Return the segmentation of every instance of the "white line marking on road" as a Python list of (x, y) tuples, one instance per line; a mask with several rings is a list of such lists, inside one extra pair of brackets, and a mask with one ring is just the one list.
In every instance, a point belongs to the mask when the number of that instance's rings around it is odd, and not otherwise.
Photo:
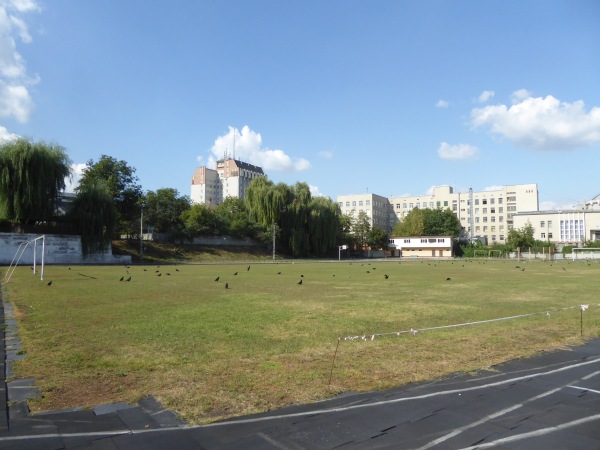
[(571, 385), (567, 386), (565, 386), (571, 388), (578, 389), (591, 392), (598, 394), (600, 394), (600, 391), (584, 387), (575, 386)]

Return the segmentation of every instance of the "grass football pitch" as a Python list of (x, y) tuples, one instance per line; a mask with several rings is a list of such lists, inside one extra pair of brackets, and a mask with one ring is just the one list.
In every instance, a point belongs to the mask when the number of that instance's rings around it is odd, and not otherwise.
[[(125, 401), (132, 402), (151, 394), (191, 423), (201, 423), (238, 415), (259, 412), (301, 402), (311, 402), (347, 391), (378, 390), (447, 375), (456, 372), (484, 369), (507, 360), (577, 343), (600, 334), (600, 265), (596, 262), (520, 262), (496, 260), (400, 261), (392, 258), (383, 261), (299, 262), (150, 266), (46, 266), (44, 282), (27, 267), (19, 267), (3, 289), (4, 300), (13, 302), (26, 357), (14, 365), (16, 377), (34, 377), (44, 397), (29, 403), (33, 411)], [(425, 329), (523, 315), (517, 318), (449, 328)], [(583, 312), (579, 305), (590, 305)]]

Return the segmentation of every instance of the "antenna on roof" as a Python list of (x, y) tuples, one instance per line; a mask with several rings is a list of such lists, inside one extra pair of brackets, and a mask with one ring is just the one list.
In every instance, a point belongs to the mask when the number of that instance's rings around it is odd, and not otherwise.
[(233, 141), (233, 158), (235, 161), (235, 147), (236, 133), (236, 129), (234, 126)]

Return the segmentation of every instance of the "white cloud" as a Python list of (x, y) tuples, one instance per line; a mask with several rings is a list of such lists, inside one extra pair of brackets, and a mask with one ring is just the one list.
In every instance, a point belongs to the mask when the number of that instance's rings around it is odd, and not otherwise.
[(444, 109), (449, 107), (449, 102), (445, 100), (441, 99), (437, 101), (435, 106), (438, 108), (442, 108)]
[(0, 126), (0, 144), (17, 139), (19, 136), (13, 133), (8, 132), (8, 130), (4, 127)]
[(488, 101), (495, 96), (495, 92), (491, 90), (485, 90), (479, 95), (478, 100), (479, 101), (477, 102), (484, 103)]
[(332, 159), (334, 155), (335, 154), (331, 151), (321, 151), (317, 154), (321, 157), (325, 159)]
[(33, 102), (28, 90), (28, 86), (37, 82), (37, 77), (30, 77), (27, 73), (25, 62), (17, 48), (16, 39), (17, 35), (23, 43), (29, 43), (32, 39), (22, 15), (29, 12), (41, 10), (34, 0), (5, 0), (0, 2), (0, 117), (13, 117), (22, 122), (26, 122), (33, 108)]
[(437, 151), (439, 156), (443, 159), (467, 160), (476, 158), (478, 154), (478, 148), (467, 144), (451, 145), (443, 141)]
[(263, 147), (261, 135), (251, 130), (248, 126), (244, 126), (241, 131), (233, 127), (229, 127), (229, 131), (224, 135), (217, 138), (211, 150), (212, 155), (209, 159), (210, 164), (216, 160), (221, 159), (225, 156), (229, 156), (261, 167), (266, 171), (270, 170), (277, 171), (300, 171), (305, 170), (311, 167), (310, 162), (303, 158), (293, 158), (286, 154), (283, 150), (277, 149), (271, 149)]
[(528, 91), (516, 91), (512, 98), (517, 101), (511, 107), (503, 104), (473, 109), (471, 113), (473, 127), (489, 127), (490, 131), (507, 139), (515, 144), (530, 148), (544, 150), (561, 150), (578, 148), (600, 142), (600, 107), (595, 107), (586, 113), (584, 102), (580, 100), (572, 103), (562, 102), (552, 96), (534, 98), (530, 96), (522, 98)]
[(575, 204), (571, 203), (560, 203), (553, 201), (544, 201), (539, 203), (539, 210), (542, 211), (568, 210), (574, 208)]
[(531, 92), (525, 89), (520, 89), (516, 91), (514, 91), (511, 95), (511, 100), (512, 104), (520, 103), (522, 101), (530, 97), (531, 97)]
[(71, 176), (65, 177), (65, 186), (66, 184), (65, 192), (69, 193), (73, 193), (75, 189), (78, 185), (81, 179), (84, 170), (87, 164), (83, 163), (73, 163), (70, 165), (71, 171)]
[(325, 195), (321, 193), (320, 192), (318, 186), (313, 185), (309, 185), (310, 192), (312, 197), (324, 197)]

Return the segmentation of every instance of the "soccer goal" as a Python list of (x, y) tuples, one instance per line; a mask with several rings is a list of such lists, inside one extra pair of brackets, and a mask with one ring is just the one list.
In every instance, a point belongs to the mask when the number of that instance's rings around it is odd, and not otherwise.
[(40, 279), (44, 280), (44, 268), (45, 246), (45, 235), (22, 242), (19, 246), (7, 271), (5, 278), (5, 283), (8, 283), (27, 248), (32, 245), (33, 250), (32, 267), (34, 276), (37, 273), (37, 251), (38, 241), (41, 241), (41, 252), (40, 275)]
[(572, 260), (589, 259), (600, 259), (600, 248), (595, 248), (572, 248)]

